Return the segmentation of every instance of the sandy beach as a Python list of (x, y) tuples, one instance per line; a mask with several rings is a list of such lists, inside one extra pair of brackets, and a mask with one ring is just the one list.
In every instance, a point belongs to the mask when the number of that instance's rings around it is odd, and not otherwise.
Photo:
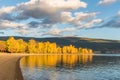
[(22, 71), (21, 73), (20, 64), (20, 59), (26, 55), (16, 54), (14, 54), (0, 53), (0, 80), (23, 80)]

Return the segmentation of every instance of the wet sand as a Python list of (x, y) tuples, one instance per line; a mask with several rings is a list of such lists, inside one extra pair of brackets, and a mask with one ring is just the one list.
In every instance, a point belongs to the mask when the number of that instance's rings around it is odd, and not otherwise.
[(3, 53), (1, 54), (0, 52), (0, 80), (23, 80), (22, 71), (21, 73), (20, 64), (20, 59), (26, 55), (16, 54), (9, 54)]

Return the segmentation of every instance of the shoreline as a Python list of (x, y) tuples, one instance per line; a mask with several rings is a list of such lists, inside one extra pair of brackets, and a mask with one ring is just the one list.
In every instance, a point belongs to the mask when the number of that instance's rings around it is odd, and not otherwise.
[(26, 55), (22, 55), (18, 54), (17, 55), (4, 53), (5, 54), (0, 54), (0, 80), (23, 80), (23, 78), (20, 66), (20, 59)]
[[(0, 53), (0, 80), (24, 80), (23, 77), (20, 65), (20, 62), (21, 58), (22, 58), (26, 56), (32, 56), (47, 55), (82, 55), (80, 54), (25, 54), (21, 53), (23, 54), (19, 53), (21, 54), (17, 53), (10, 53), (12, 54), (6, 53)], [(91, 54), (94, 56), (120, 56), (120, 54), (112, 55), (114, 54)], [(90, 54), (83, 54), (86, 55), (92, 55)]]

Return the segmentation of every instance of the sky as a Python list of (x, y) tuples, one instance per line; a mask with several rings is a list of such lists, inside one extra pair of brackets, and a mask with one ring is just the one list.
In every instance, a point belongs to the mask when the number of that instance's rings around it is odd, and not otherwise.
[(72, 36), (78, 37), (97, 38), (101, 39), (105, 39), (120, 40), (120, 0), (0, 0), (0, 36), (15, 36), (32, 37), (36, 37), (40, 38), (45, 37), (67, 37), (65, 36), (74, 37)]

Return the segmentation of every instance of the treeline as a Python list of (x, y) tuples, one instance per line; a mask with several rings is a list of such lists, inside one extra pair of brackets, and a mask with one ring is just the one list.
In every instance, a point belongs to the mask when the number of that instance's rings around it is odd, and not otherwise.
[(91, 49), (83, 48), (76, 48), (72, 45), (60, 47), (59, 45), (58, 47), (56, 43), (50, 43), (49, 41), (45, 42), (37, 42), (33, 39), (32, 39), (27, 42), (26, 42), (22, 39), (15, 39), (14, 37), (10, 37), (7, 41), (0, 41), (0, 52), (15, 53), (37, 53), (39, 54), (50, 53), (54, 54), (53, 53), (61, 54), (66, 53), (64, 54), (69, 53), (67, 54), (71, 53), (69, 54), (74, 53), (85, 53), (83, 54), (87, 53), (91, 53), (89, 54), (93, 53)]

